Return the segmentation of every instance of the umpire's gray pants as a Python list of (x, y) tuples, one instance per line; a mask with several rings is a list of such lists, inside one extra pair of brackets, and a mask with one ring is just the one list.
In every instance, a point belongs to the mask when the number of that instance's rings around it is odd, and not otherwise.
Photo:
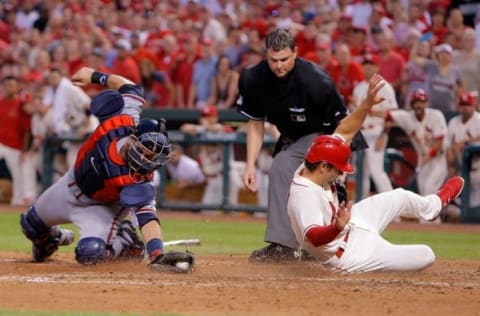
[(302, 162), (304, 162), (305, 154), (313, 140), (319, 133), (314, 133), (302, 137), (278, 153), (274, 158), (269, 173), (268, 206), (267, 221), (267, 225), (265, 237), (265, 242), (280, 244), (287, 247), (298, 248), (298, 243), (292, 230), (287, 210), (287, 200), (293, 175)]

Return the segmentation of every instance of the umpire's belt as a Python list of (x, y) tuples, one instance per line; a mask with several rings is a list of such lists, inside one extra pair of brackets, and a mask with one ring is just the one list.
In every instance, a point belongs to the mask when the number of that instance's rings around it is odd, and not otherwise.
[(341, 258), (345, 251), (347, 242), (349, 238), (350, 231), (349, 230), (343, 239), (338, 249), (335, 254), (335, 255), (337, 258)]

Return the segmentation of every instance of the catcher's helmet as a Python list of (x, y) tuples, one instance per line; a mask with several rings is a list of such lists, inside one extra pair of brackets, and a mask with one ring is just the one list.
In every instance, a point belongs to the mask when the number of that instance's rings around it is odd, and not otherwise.
[(151, 119), (144, 119), (138, 123), (135, 133), (130, 136), (130, 145), (128, 150), (127, 161), (132, 172), (145, 175), (157, 169), (161, 166), (168, 162), (170, 157), (171, 147), (166, 131), (164, 119), (159, 121)]
[(337, 137), (329, 135), (321, 135), (316, 137), (307, 152), (305, 158), (310, 163), (316, 163), (322, 161), (328, 162), (329, 163), (338, 169), (346, 173), (354, 173), (354, 167), (349, 162), (351, 154), (350, 146), (345, 143), (344, 141)]
[(414, 91), (411, 97), (411, 103), (418, 101), (425, 102), (429, 101), (428, 100), (428, 96), (425, 90), (419, 88), (415, 90)]

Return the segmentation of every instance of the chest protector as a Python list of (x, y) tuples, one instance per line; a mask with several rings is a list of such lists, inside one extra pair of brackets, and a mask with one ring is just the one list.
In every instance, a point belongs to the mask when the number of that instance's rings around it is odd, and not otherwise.
[(74, 173), (76, 183), (79, 187), (84, 195), (101, 202), (111, 202), (119, 200), (119, 194), (122, 188), (135, 182), (129, 176), (129, 166), (117, 152), (117, 142), (118, 140), (131, 134), (134, 130), (135, 123), (132, 117), (128, 115), (117, 115), (102, 122), (82, 146), (79, 151), (75, 163), (75, 169)]

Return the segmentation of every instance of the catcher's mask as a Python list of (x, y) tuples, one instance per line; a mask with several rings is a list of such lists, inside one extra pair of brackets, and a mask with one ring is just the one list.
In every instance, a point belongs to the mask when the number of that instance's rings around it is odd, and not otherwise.
[(168, 135), (166, 131), (164, 119), (159, 121), (151, 119), (145, 119), (140, 121), (134, 134), (130, 135), (129, 141), (129, 146), (127, 154), (127, 162), (130, 168), (130, 174), (133, 179), (140, 181), (149, 176), (153, 171), (158, 169), (169, 161), (171, 150), (171, 145), (168, 139)]
[(307, 152), (305, 158), (309, 163), (316, 163), (320, 161), (326, 161), (338, 169), (346, 173), (354, 173), (354, 167), (349, 162), (351, 154), (350, 146), (345, 143), (344, 141), (337, 137), (329, 135), (321, 135), (316, 137)]

